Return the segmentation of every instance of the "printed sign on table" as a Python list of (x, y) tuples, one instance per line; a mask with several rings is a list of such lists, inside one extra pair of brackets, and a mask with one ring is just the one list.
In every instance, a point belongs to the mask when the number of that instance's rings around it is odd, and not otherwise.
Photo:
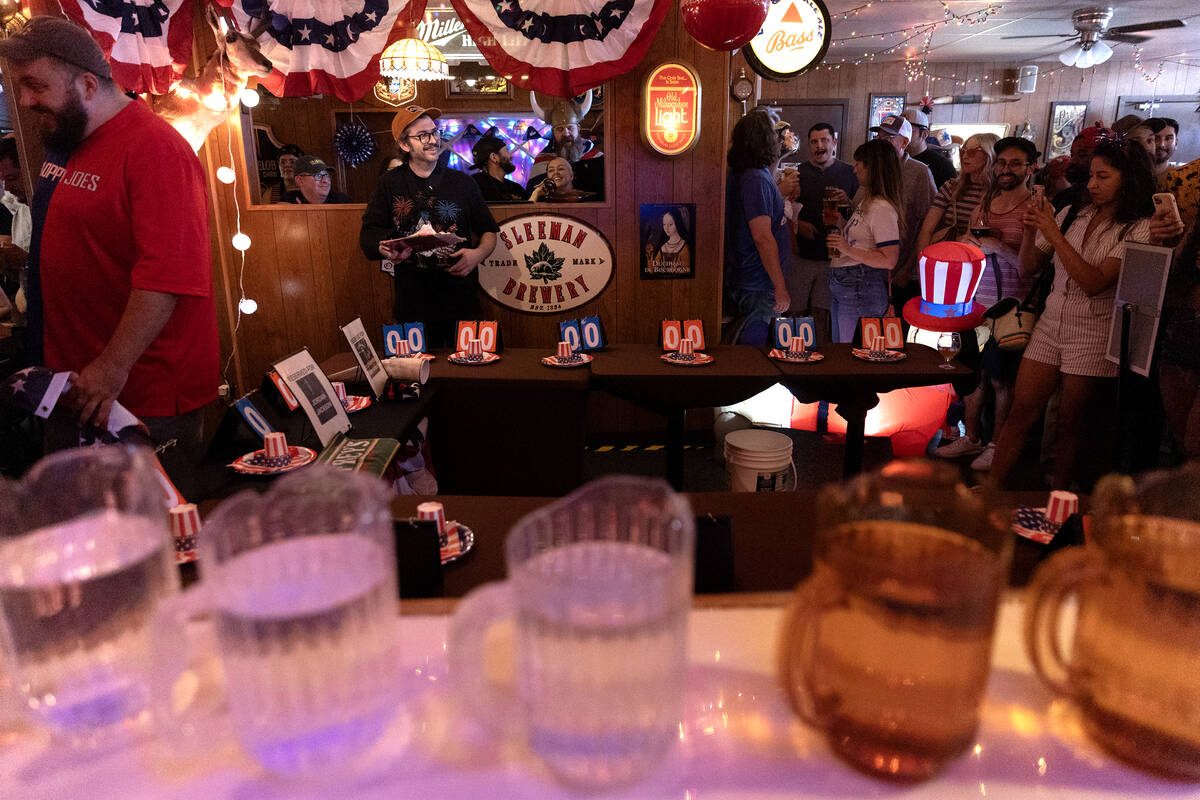
[(308, 350), (304, 349), (274, 364), (275, 369), (294, 395), (316, 432), (324, 448), (339, 434), (348, 431), (351, 426), (350, 420), (327, 378), (312, 358)]
[(360, 317), (341, 328), (360, 367), (366, 375), (372, 390), (376, 398), (381, 398), (387, 383), (387, 375), (383, 368), (378, 356), (366, 333)]

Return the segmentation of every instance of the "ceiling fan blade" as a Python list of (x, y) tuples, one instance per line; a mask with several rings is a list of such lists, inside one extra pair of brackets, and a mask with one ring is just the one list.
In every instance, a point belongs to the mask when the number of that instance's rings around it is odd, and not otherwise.
[(1178, 19), (1173, 19), (1169, 20), (1161, 20), (1137, 24), (1118, 26), (1108, 28), (1108, 33), (1135, 33), (1176, 28), (1181, 27), (1186, 27), (1186, 22)]
[(1140, 35), (1118, 33), (1114, 34), (1110, 32), (1101, 37), (1106, 41), (1113, 42), (1119, 42), (1133, 44), (1137, 44), (1147, 41), (1152, 37)]
[(1044, 38), (1073, 38), (1079, 34), (1075, 33), (1071, 33), (1069, 34), (1047, 34), (1029, 35), (1007, 36), (1000, 37), (1003, 39), (1021, 39)]

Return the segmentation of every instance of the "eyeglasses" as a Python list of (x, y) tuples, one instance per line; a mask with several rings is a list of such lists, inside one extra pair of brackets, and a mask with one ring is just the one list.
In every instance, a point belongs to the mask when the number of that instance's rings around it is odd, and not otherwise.
[(422, 145), (437, 141), (440, 141), (441, 135), (441, 131), (436, 128), (430, 131), (424, 131), (414, 134), (410, 134), (408, 138), (418, 140)]
[(984, 153), (984, 148), (977, 146), (967, 148), (963, 148), (961, 152), (962, 155), (972, 155), (972, 156)]
[(995, 162), (995, 169), (1000, 170), (1011, 169), (1015, 170), (1021, 168), (1029, 166), (1031, 162), (1024, 160), (1008, 160), (1000, 159)]
[(317, 173), (308, 173), (307, 175), (311, 177), (315, 180), (328, 180), (331, 178), (331, 174), (327, 171), (322, 171)]

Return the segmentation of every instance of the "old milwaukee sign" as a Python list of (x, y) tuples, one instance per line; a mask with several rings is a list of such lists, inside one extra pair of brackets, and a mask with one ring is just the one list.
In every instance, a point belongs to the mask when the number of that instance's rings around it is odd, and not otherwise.
[(643, 108), (642, 131), (643, 138), (654, 151), (664, 156), (677, 156), (689, 150), (696, 142), (700, 133), (701, 87), (696, 72), (682, 63), (668, 62), (655, 67), (648, 75), (643, 90)]
[(613, 268), (612, 248), (602, 234), (590, 225), (575, 218), (549, 213), (534, 213), (511, 218), (499, 223), (498, 243), (491, 255), (479, 265), (478, 280), (484, 291), (497, 302), (517, 310), (538, 313), (555, 313), (580, 306), (598, 296), (608, 284)]
[(751, 68), (763, 77), (775, 80), (788, 80), (821, 63), (829, 45), (831, 25), (829, 14), (822, 0), (778, 0), (771, 5), (761, 30), (743, 51)]

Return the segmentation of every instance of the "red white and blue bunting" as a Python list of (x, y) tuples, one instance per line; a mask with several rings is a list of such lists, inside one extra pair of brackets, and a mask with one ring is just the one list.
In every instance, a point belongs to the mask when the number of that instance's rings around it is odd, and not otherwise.
[(673, 0), (450, 0), (453, 7), (491, 66), (518, 86), (558, 97), (574, 97), (632, 69), (639, 63), (654, 38)]
[(243, 0), (219, 0), (229, 7), (238, 25), (245, 32), (262, 30), (257, 35), (262, 54), (272, 62), (276, 70), (259, 83), (277, 96), (307, 96), (315, 94), (332, 94), (345, 101), (356, 101), (368, 93), (379, 78), (379, 56), (387, 45), (398, 16), (412, 2), (424, 6), (424, 0)]
[(193, 0), (60, 0), (63, 11), (74, 21), (87, 28), (108, 57), (115, 82), (124, 89), (140, 93), (166, 94), (181, 76), (192, 56)]

